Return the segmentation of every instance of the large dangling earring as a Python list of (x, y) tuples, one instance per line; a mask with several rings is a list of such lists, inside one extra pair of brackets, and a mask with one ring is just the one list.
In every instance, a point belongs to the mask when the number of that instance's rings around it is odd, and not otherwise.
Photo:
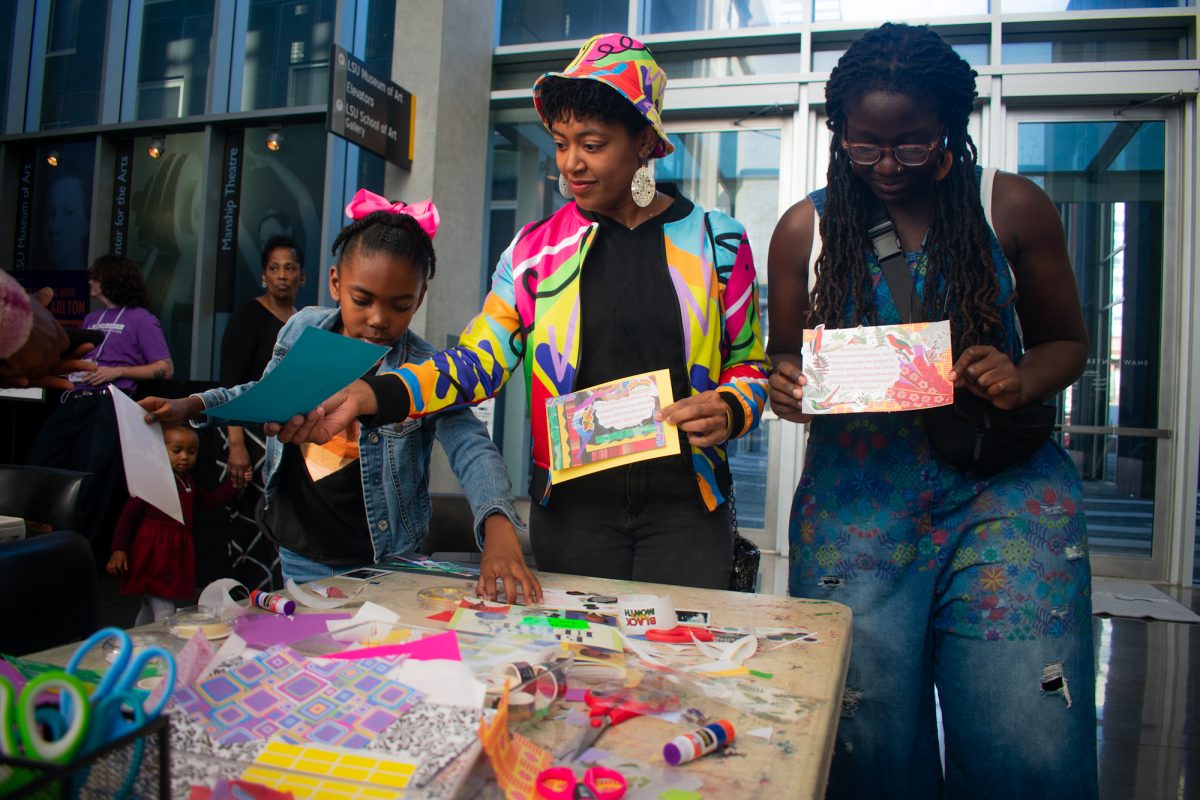
[(564, 175), (560, 173), (557, 180), (558, 190), (561, 196), (568, 201), (575, 199), (573, 193), (567, 180)]
[(631, 194), (636, 205), (641, 208), (647, 208), (653, 201), (656, 194), (656, 182), (651, 161), (638, 168), (633, 177), (631, 184)]
[(260, 279), (260, 281), (261, 287), (265, 289), (267, 286), (265, 279)]
[(940, 162), (937, 167), (934, 174), (934, 180), (939, 182), (945, 179), (952, 169), (954, 158), (953, 152), (949, 150), (944, 150)]

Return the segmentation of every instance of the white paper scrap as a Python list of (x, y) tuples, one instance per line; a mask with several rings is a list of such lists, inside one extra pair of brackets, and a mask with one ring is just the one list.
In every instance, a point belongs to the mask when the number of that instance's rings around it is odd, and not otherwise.
[(120, 444), (129, 495), (143, 500), (178, 522), (184, 522), (175, 476), (168, 458), (161, 427), (157, 422), (149, 424), (145, 422), (145, 411), (119, 389), (110, 384), (108, 388), (112, 398), (117, 421)]

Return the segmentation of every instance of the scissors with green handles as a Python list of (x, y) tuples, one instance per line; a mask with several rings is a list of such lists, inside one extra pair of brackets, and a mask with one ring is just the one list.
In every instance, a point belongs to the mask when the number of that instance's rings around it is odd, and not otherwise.
[[(90, 727), (92, 709), (88, 702), (86, 687), (80, 679), (60, 670), (51, 670), (34, 677), (17, 694), (8, 679), (0, 677), (0, 751), (7, 757), (58, 763), (68, 763), (85, 743)], [(57, 691), (57, 699), (39, 708), (39, 701)], [(64, 698), (69, 698), (70, 711), (63, 711)]]
[[(64, 764), (77, 754), (86, 754), (138, 728), (161, 713), (174, 687), (176, 670), (173, 656), (162, 647), (152, 646), (135, 653), (133, 643), (123, 630), (109, 627), (96, 632), (81, 645), (63, 670), (50, 670), (35, 677), (18, 694), (7, 680), (0, 678), (0, 750), (7, 756)], [(113, 662), (89, 698), (87, 688), (77, 675), (82, 661), (91, 650), (108, 639), (115, 639), (118, 644)], [(145, 691), (136, 689), (136, 683), (151, 662), (158, 660), (165, 666), (165, 690), (149, 708), (144, 701)]]

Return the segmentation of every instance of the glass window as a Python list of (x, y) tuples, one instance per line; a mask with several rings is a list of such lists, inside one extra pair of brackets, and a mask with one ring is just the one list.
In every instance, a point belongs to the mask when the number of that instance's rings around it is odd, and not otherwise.
[(207, 82), (213, 26), (214, 0), (162, 0), (146, 4), (144, 11), (138, 77), (137, 119), (176, 118), (201, 115), (206, 111)]
[[(671, 79), (755, 76), (798, 73), (805, 71), (798, 46), (789, 45), (784, 47), (733, 48), (722, 51), (720, 55), (713, 55), (711, 49), (701, 54), (694, 52), (667, 52), (657, 56), (657, 62)], [(512, 65), (498, 65), (493, 69), (492, 90), (531, 89), (535, 81), (544, 73), (559, 70), (566, 66), (566, 60), (559, 59), (554, 61), (528, 62)]]
[(1002, 13), (1021, 13), (1104, 10), (1121, 10), (1131, 8), (1162, 8), (1185, 7), (1194, 5), (1194, 0), (1000, 0)]
[(1077, 33), (1004, 33), (1001, 56), (1003, 63), (1018, 64), (1078, 63), (1085, 62), (1173, 60), (1188, 58), (1186, 36), (1178, 29), (1114, 30), (1098, 36), (1095, 32)]
[(234, 286), (233, 308), (261, 294), (261, 248), (272, 235), (291, 236), (304, 250), (306, 279), (297, 299), (297, 307), (316, 304), (318, 283), (324, 279), (331, 256), (320, 252), (321, 224), (321, 205), (324, 189), (326, 135), (323, 123), (284, 126), (282, 132), (285, 138), (282, 149), (275, 151), (268, 150), (265, 143), (269, 128), (246, 128), (244, 140), (244, 153), (237, 239), (237, 275)]
[(813, 0), (813, 21), (820, 22), (878, 21), (899, 20), (907, 17), (932, 18), (955, 16), (970, 16), (987, 14), (989, 10), (988, 0)]
[(336, 0), (251, 0), (245, 46), (242, 110), (326, 104), (328, 100), (329, 59), (333, 42), (333, 13)]
[[(370, 0), (366, 28), (366, 42), (363, 60), (374, 74), (390, 77), (392, 72), (392, 59), (395, 24), (396, 0)], [(384, 158), (359, 147), (359, 162), (357, 179), (354, 188), (366, 188), (381, 195), (386, 194), (384, 187), (386, 170)]]
[(159, 159), (151, 158), (147, 152), (150, 136), (134, 139), (132, 165), (129, 180), (131, 196), (126, 254), (142, 266), (149, 295), (148, 309), (159, 318), (178, 376), (190, 374), (198, 231), (207, 158), (204, 133), (174, 133), (165, 138), (163, 151)]
[[(1018, 170), (1040, 184), (1060, 209), (1078, 284), (1092, 349), (1083, 376), (1063, 394), (1064, 426), (1063, 441), (1084, 477), (1084, 504), (1092, 551), (1127, 556), (1151, 556), (1159, 440), (1145, 430), (1158, 428), (1159, 385), (1162, 372), (1161, 310), (1163, 285), (1165, 124), (1160, 120), (1106, 122), (1031, 122), (1018, 125)], [(1112, 432), (1095, 432), (1096, 427), (1110, 428)]]
[[(661, 182), (677, 182), (685, 195), (706, 209), (718, 209), (731, 215), (745, 226), (754, 253), (760, 284), (760, 306), (762, 333), (766, 334), (766, 250), (779, 215), (778, 201), (781, 133), (777, 128), (732, 131), (711, 131), (670, 135), (676, 151), (655, 163), (656, 179)], [(743, 528), (763, 529), (765, 525), (768, 446), (768, 426), (760, 426), (756, 431), (729, 444), (730, 467), (735, 489), (737, 522)]]
[(99, 99), (109, 2), (98, 0), (52, 0), (45, 62), (40, 124), (43, 130), (96, 124), (99, 114)]
[(665, 54), (657, 60), (670, 79), (750, 76), (795, 73), (804, 71), (798, 45), (784, 48), (759, 48), (732, 50), (721, 55), (698, 57), (694, 54), (674, 53)]
[(796, 0), (751, 0), (740, 2), (730, 2), (726, 0), (643, 0), (641, 31), (645, 33), (659, 33), (710, 30), (722, 30), (774, 25), (782, 25), (802, 22), (804, 18), (803, 3)]
[[(84, 142), (43, 144), (35, 149), (32, 171), (31, 213), (27, 239), (17, 247), (27, 247), (28, 254), (27, 267), (42, 270), (84, 270), (88, 264), (95, 148), (94, 140)], [(51, 166), (47, 160), (52, 151), (57, 153), (58, 167)]]
[[(987, 42), (964, 42), (956, 41), (955, 37), (944, 37), (955, 52), (973, 67), (986, 66), (989, 62), (989, 48)], [(812, 54), (812, 71), (817, 72), (831, 71), (848, 48), (848, 43), (843, 42), (835, 44), (816, 44)]]
[(593, 35), (614, 32), (626, 32), (629, 27), (629, 0), (608, 0), (604, 2), (589, 0), (502, 0), (499, 41), (501, 45), (570, 40), (585, 40)]

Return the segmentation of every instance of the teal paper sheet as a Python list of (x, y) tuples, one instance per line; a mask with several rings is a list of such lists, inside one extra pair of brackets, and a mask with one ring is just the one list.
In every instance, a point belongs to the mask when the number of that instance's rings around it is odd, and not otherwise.
[(227, 403), (206, 409), (206, 415), (231, 421), (260, 423), (285, 421), (296, 414), (306, 414), (325, 400), (363, 375), (388, 352), (389, 348), (315, 328), (307, 328), (285, 357), (276, 367), (249, 390)]

